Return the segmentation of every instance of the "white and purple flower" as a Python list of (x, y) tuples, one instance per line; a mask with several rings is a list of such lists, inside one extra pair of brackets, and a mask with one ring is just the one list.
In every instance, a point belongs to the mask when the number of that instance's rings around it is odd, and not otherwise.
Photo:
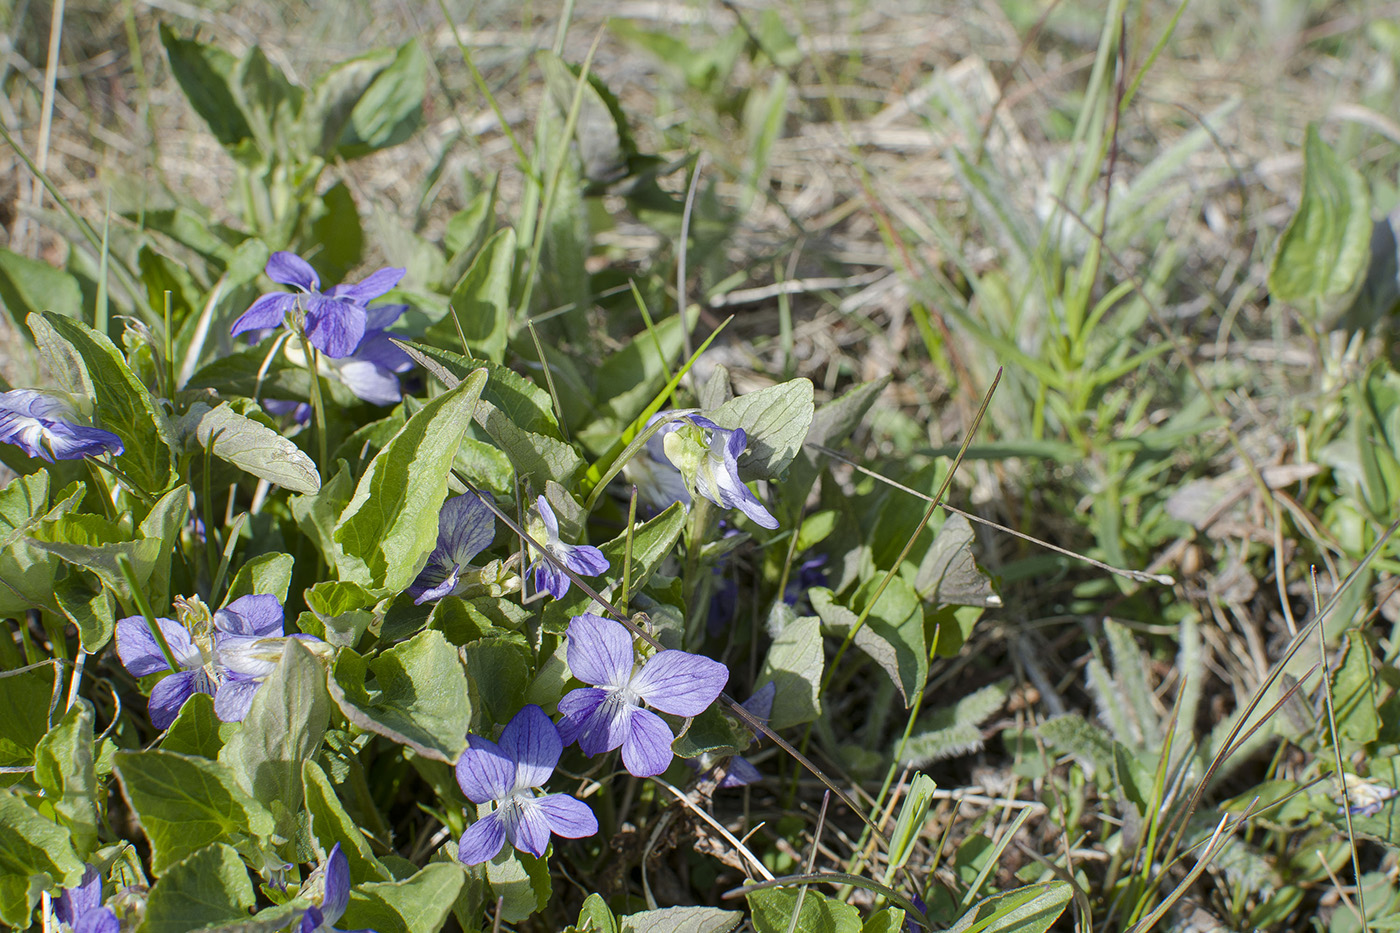
[(349, 905), (350, 879), (348, 860), (337, 841), (321, 869), (322, 896), (320, 904), (306, 909), (296, 929), (297, 933), (374, 933), (368, 930), (354, 931), (339, 931), (334, 926)]
[[(180, 669), (156, 683), (148, 699), (151, 722), (158, 730), (167, 728), (190, 697), (199, 691), (213, 696), (215, 712), (225, 722), (241, 721), (247, 714), (255, 693), (276, 665), (285, 646), (283, 606), (271, 595), (241, 596), (213, 614), (212, 621), (198, 600), (180, 600), (181, 614), (187, 625), (165, 617), (155, 620)], [(171, 669), (162, 651), (141, 615), (119, 619), (116, 628), (117, 652), (122, 663), (133, 676), (142, 677)], [(314, 650), (324, 643), (310, 635), (294, 635)]]
[(495, 516), (477, 494), (471, 492), (446, 500), (440, 513), (438, 537), (425, 565), (406, 592), (415, 597), (415, 605), (466, 591), (473, 581), (468, 573), (473, 559), (493, 541), (495, 533)]
[[(585, 576), (595, 576), (608, 570), (610, 564), (599, 549), (593, 546), (566, 544), (560, 540), (557, 519), (545, 496), (539, 495), (536, 502), (537, 519), (531, 521), (529, 529), (531, 536), (542, 543), (547, 551), (575, 573)], [(537, 591), (550, 593), (555, 599), (562, 599), (572, 585), (569, 576), (545, 556), (538, 554), (530, 569), (534, 572), (534, 583)]]
[(632, 636), (622, 624), (588, 613), (571, 618), (567, 636), (567, 660), (574, 677), (593, 686), (573, 690), (562, 698), (558, 707), (561, 714), (560, 731), (567, 744), (577, 740), (581, 751), (592, 757), (621, 747), (623, 764), (633, 776), (646, 777), (662, 773), (673, 760), (671, 729), (661, 717), (640, 705), (644, 703), (664, 713), (689, 717), (699, 715), (717, 699), (728, 680), (729, 670), (717, 661), (678, 650), (662, 650), (639, 665), (636, 660)]
[(466, 828), (459, 842), (459, 860), (469, 866), (492, 860), (506, 843), (537, 858), (543, 857), (552, 834), (567, 838), (582, 838), (598, 832), (597, 819), (586, 804), (566, 794), (535, 795), (553, 773), (564, 745), (557, 728), (538, 705), (527, 705), (504, 727), (498, 744), (474, 735), (468, 736), (468, 745), (456, 764), (457, 780), (464, 794), (475, 804), (495, 803), (492, 811)]
[(65, 889), (54, 903), (54, 915), (63, 927), (76, 933), (118, 933), (120, 926), (115, 913), (102, 905), (102, 883), (100, 875), (92, 865), (88, 863), (78, 887)]
[(319, 277), (310, 264), (291, 252), (279, 251), (272, 254), (265, 267), (265, 274), (273, 281), (296, 288), (300, 293), (276, 292), (261, 295), (230, 328), (232, 337), (247, 331), (272, 329), (287, 324), (330, 358), (337, 359), (349, 356), (356, 351), (369, 328), (367, 305), (394, 288), (405, 274), (405, 269), (385, 267), (375, 272), (358, 284), (335, 286), (321, 293)]
[(676, 501), (688, 504), (693, 496), (698, 495), (725, 509), (737, 508), (761, 528), (776, 529), (779, 522), (739, 478), (737, 460), (747, 447), (747, 433), (742, 429), (725, 429), (698, 413), (669, 411), (657, 413), (647, 422), (649, 426), (662, 419), (668, 419), (647, 442), (644, 455), (634, 458), (628, 465), (629, 476), (633, 477), (644, 500), (655, 508), (663, 508)]
[(18, 445), (29, 457), (38, 457), (48, 461), (81, 459), (87, 456), (99, 456), (105, 453), (123, 454), (124, 446), (120, 438), (111, 432), (77, 423), (72, 405), (57, 396), (31, 389), (15, 389), (0, 394), (0, 442)]

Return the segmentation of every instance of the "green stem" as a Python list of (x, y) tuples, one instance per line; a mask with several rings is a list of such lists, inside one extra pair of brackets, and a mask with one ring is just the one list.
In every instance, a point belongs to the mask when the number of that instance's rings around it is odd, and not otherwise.
[(319, 455), (317, 463), (323, 474), (328, 468), (328, 451), (327, 428), (318, 367), (318, 350), (303, 336), (304, 357), (311, 381), (311, 400), (313, 408)]
[(137, 577), (129, 555), (118, 554), (116, 560), (120, 571), (130, 591), (140, 613), (166, 661), (171, 671), (179, 671), (181, 668), (158, 623), (148, 598)]

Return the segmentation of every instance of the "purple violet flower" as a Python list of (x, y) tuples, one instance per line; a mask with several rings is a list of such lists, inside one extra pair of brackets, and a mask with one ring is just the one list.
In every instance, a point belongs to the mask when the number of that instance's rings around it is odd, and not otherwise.
[[(665, 437), (684, 425), (682, 421), (670, 420), (665, 423), (648, 439), (642, 452), (625, 465), (625, 475), (636, 485), (641, 504), (659, 513), (677, 501), (689, 507), (691, 497), (681, 473), (667, 457), (664, 448)], [(647, 423), (647, 429), (665, 419), (674, 417), (675, 411), (654, 414)]]
[(483, 501), (473, 492), (447, 499), (440, 512), (438, 537), (425, 565), (406, 592), (414, 596), (417, 605), (465, 590), (471, 581), (464, 578), (463, 572), (477, 554), (491, 544), (495, 533), (495, 516)]
[(363, 338), (348, 357), (329, 362), (339, 378), (360, 400), (381, 406), (393, 405), (402, 400), (402, 391), (398, 376), (414, 366), (412, 359), (392, 342), (386, 331), (408, 308), (406, 304), (384, 304), (367, 308), (366, 326)]
[[(560, 540), (557, 519), (544, 495), (539, 495), (536, 502), (538, 521), (530, 524), (529, 531), (532, 537), (543, 544), (546, 550), (572, 571), (583, 576), (595, 576), (608, 570), (610, 564), (598, 548), (586, 545), (569, 545)], [(536, 590), (550, 593), (555, 599), (562, 599), (572, 585), (569, 576), (545, 556), (539, 555), (531, 568)]]
[(456, 764), (457, 780), (464, 794), (479, 806), (494, 801), (495, 809), (469, 826), (459, 841), (459, 860), (469, 866), (494, 859), (506, 843), (537, 858), (544, 856), (551, 834), (567, 838), (583, 838), (599, 831), (596, 817), (585, 803), (563, 793), (536, 796), (535, 791), (551, 777), (564, 746), (557, 728), (538, 705), (527, 705), (504, 727), (498, 744), (474, 735), (468, 736), (468, 746)]
[(100, 875), (92, 865), (88, 863), (78, 887), (65, 889), (54, 903), (54, 917), (74, 933), (119, 933), (119, 922), (113, 911), (102, 905), (102, 883)]
[(623, 764), (633, 776), (646, 777), (662, 773), (673, 759), (671, 728), (657, 715), (639, 705), (643, 702), (667, 714), (690, 717), (700, 714), (720, 695), (730, 675), (723, 663), (679, 650), (663, 650), (637, 665), (632, 636), (622, 624), (588, 613), (571, 618), (567, 636), (567, 663), (574, 676), (593, 687), (576, 689), (565, 695), (557, 706), (563, 715), (559, 731), (567, 744), (577, 740), (581, 750), (590, 757), (622, 747)]
[(76, 423), (73, 408), (57, 396), (31, 389), (15, 389), (0, 394), (0, 442), (18, 445), (29, 457), (38, 457), (48, 461), (81, 459), (87, 456), (99, 456), (104, 453), (123, 454), (124, 446), (120, 438), (112, 432)]
[(407, 271), (399, 268), (381, 268), (356, 285), (338, 285), (321, 293), (319, 276), (308, 263), (292, 252), (279, 251), (271, 254), (264, 271), (273, 281), (295, 287), (301, 293), (274, 292), (261, 295), (230, 328), (232, 337), (250, 330), (265, 330), (287, 324), (330, 358), (337, 359), (351, 355), (360, 344), (368, 328), (367, 305), (395, 287)]
[[(240, 721), (246, 716), (254, 694), (280, 658), (285, 645), (283, 608), (274, 595), (249, 595), (238, 598), (214, 613), (211, 621), (205, 608), (193, 600), (182, 601), (182, 616), (188, 619), (188, 626), (168, 618), (155, 619), (180, 669), (159, 681), (150, 692), (149, 707), (152, 724), (159, 729), (168, 728), (186, 701), (197, 691), (213, 696), (216, 715), (224, 722)], [(117, 655), (131, 675), (141, 677), (171, 669), (141, 615), (119, 619), (116, 628)], [(311, 646), (321, 646), (320, 640), (308, 635), (293, 635)]]
[[(337, 841), (321, 869), (323, 889), (321, 904), (306, 909), (297, 928), (297, 933), (343, 933), (333, 926), (344, 913), (349, 904), (350, 878), (348, 860)], [(374, 933), (369, 930), (345, 931), (345, 933)]]

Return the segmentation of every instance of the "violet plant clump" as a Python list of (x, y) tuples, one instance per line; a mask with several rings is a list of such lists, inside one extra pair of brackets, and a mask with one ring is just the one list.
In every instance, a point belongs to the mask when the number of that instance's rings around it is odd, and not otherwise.
[(456, 777), (461, 790), (475, 805), (493, 804), (492, 810), (472, 823), (460, 838), (458, 852), (461, 863), (474, 865), (494, 859), (506, 843), (539, 859), (544, 856), (551, 834), (567, 838), (583, 838), (598, 832), (598, 820), (584, 802), (563, 793), (536, 795), (553, 774), (564, 745), (558, 729), (538, 705), (524, 706), (501, 731), (499, 744), (475, 735), (469, 736), (469, 744), (456, 763)]
[(662, 712), (687, 717), (699, 715), (716, 700), (730, 678), (728, 668), (713, 660), (676, 649), (664, 650), (638, 664), (631, 633), (620, 623), (587, 613), (570, 620), (567, 636), (567, 659), (572, 675), (590, 686), (573, 690), (559, 701), (560, 731), (567, 744), (577, 741), (582, 751), (591, 757), (621, 748), (624, 767), (637, 778), (661, 774), (673, 760), (671, 727), (642, 703)]

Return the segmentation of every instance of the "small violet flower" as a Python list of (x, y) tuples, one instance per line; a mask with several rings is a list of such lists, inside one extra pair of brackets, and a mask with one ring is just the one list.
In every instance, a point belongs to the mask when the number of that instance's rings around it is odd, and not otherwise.
[[(148, 704), (152, 723), (158, 729), (168, 728), (186, 701), (197, 691), (214, 696), (214, 711), (223, 722), (241, 721), (247, 714), (256, 690), (276, 665), (285, 645), (283, 608), (274, 595), (241, 596), (213, 614), (213, 618), (197, 599), (177, 601), (184, 624), (168, 618), (155, 619), (180, 669), (155, 684)], [(142, 616), (132, 616), (117, 621), (116, 640), (119, 659), (133, 676), (141, 677), (171, 669)], [(310, 635), (295, 635), (317, 651), (325, 644)]]
[(65, 889), (54, 903), (54, 916), (66, 928), (76, 933), (119, 933), (119, 923), (115, 913), (102, 905), (102, 883), (100, 875), (92, 865), (88, 863), (78, 887)]
[[(297, 933), (342, 933), (333, 926), (344, 913), (349, 903), (350, 879), (348, 860), (338, 842), (332, 848), (322, 869), (323, 894), (320, 904), (306, 909), (296, 929)], [(356, 931), (346, 931), (346, 933), (374, 933), (368, 930)]]
[[(546, 550), (572, 571), (583, 576), (595, 576), (606, 571), (610, 565), (599, 549), (593, 546), (565, 544), (560, 539), (557, 519), (545, 496), (539, 495), (536, 504), (538, 518), (531, 521), (528, 531), (535, 540), (542, 542)], [(572, 583), (566, 573), (543, 555), (539, 555), (532, 567), (536, 591), (549, 592), (555, 599), (562, 599)]]
[(439, 531), (435, 547), (430, 553), (426, 564), (406, 591), (415, 597), (415, 605), (466, 591), (472, 580), (464, 572), (474, 557), (492, 543), (495, 532), (494, 514), (475, 493), (468, 493), (446, 500), (439, 515)]
[(348, 357), (358, 348), (368, 329), (367, 304), (395, 287), (405, 274), (405, 269), (383, 267), (356, 285), (338, 285), (321, 293), (319, 276), (308, 263), (291, 252), (279, 251), (271, 254), (264, 271), (273, 281), (295, 287), (300, 293), (275, 292), (262, 295), (232, 326), (231, 335), (235, 336), (246, 331), (271, 329), (287, 324), (332, 359)]
[(54, 395), (30, 389), (15, 389), (0, 394), (0, 442), (18, 445), (29, 457), (38, 457), (50, 462), (79, 459), (109, 453), (119, 455), (124, 452), (123, 443), (117, 435), (108, 431), (79, 424), (71, 405)]
[[(645, 457), (636, 457), (628, 464), (631, 476), (635, 477), (641, 494), (644, 487), (648, 504), (662, 508), (674, 501), (689, 503), (691, 496), (698, 495), (725, 509), (737, 508), (758, 525), (768, 529), (778, 528), (778, 521), (740, 479), (737, 460), (747, 447), (747, 435), (743, 429), (727, 430), (697, 413), (662, 412), (653, 416), (648, 425), (664, 418), (668, 419), (648, 441)], [(660, 438), (661, 456), (657, 455), (653, 443)], [(680, 497), (678, 486), (684, 486), (686, 497)]]
[(567, 636), (567, 660), (574, 677), (593, 686), (574, 690), (562, 698), (558, 707), (563, 716), (559, 730), (567, 744), (576, 740), (584, 753), (592, 757), (621, 747), (624, 766), (633, 776), (646, 777), (664, 772), (673, 758), (671, 729), (658, 715), (641, 707), (642, 702), (668, 714), (691, 717), (703, 712), (720, 695), (730, 675), (724, 664), (679, 650), (662, 650), (638, 666), (631, 635), (622, 624), (587, 613), (571, 618)]
[(479, 806), (494, 801), (495, 809), (466, 828), (459, 843), (459, 860), (469, 866), (492, 860), (506, 843), (537, 858), (544, 856), (551, 834), (567, 838), (583, 838), (599, 831), (596, 818), (586, 803), (561, 793), (536, 796), (535, 791), (551, 777), (564, 746), (557, 728), (538, 705), (527, 705), (504, 727), (498, 744), (474, 735), (468, 737), (468, 746), (456, 764), (457, 780), (464, 794)]

